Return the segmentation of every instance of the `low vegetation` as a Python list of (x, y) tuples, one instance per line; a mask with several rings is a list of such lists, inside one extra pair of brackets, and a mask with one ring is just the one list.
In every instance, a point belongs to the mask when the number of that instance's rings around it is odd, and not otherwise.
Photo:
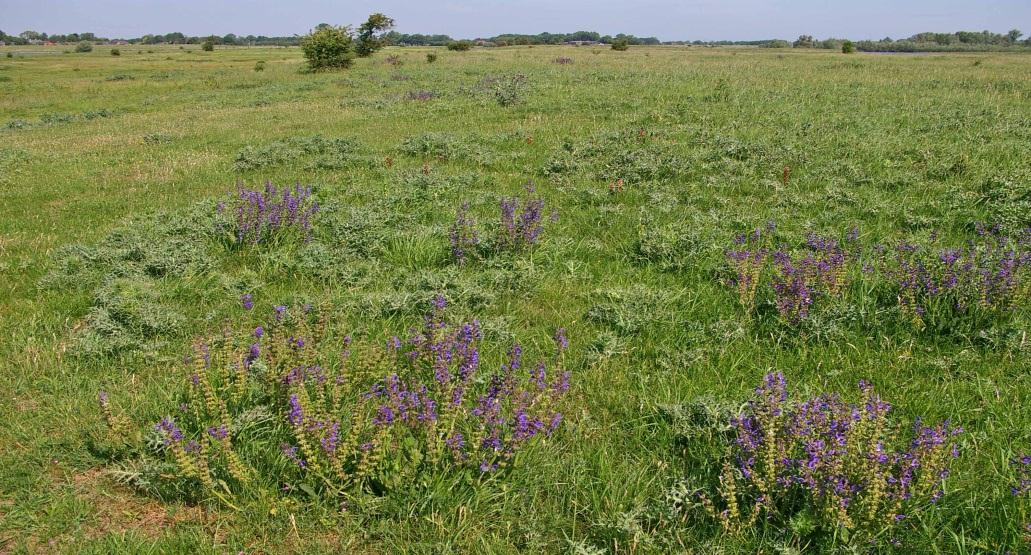
[(0, 132), (0, 269), (5, 330), (1, 343), (0, 552), (448, 552), (621, 553), (1027, 552), (1031, 514), (1031, 414), (1027, 403), (1031, 349), (1031, 180), (1028, 157), (1031, 60), (1022, 54), (875, 56), (818, 47), (810, 36), (794, 49), (659, 47), (626, 38), (625, 52), (595, 45), (452, 49), (390, 46), (392, 20), (377, 13), (355, 30), (319, 25), (297, 49), (118, 45), (119, 52), (24, 55), (32, 46), (15, 46), (0, 67), (6, 113)]

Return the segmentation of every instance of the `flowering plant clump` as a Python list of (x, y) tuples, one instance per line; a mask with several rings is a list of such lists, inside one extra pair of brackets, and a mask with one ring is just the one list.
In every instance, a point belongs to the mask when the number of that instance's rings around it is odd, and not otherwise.
[[(865, 291), (880, 291), (879, 299), (898, 306), (905, 318), (918, 328), (939, 331), (968, 331), (986, 328), (1017, 309), (1026, 307), (1031, 299), (1031, 229), (1015, 239), (1000, 234), (998, 230), (978, 226), (978, 236), (960, 248), (936, 247), (937, 238), (932, 237), (930, 246), (900, 241), (893, 250), (880, 246), (865, 254), (856, 243), (859, 231), (851, 229), (843, 241), (810, 234), (802, 247), (793, 252), (782, 246), (774, 247), (772, 223), (747, 235), (738, 235), (734, 247), (724, 251), (732, 273), (729, 280), (742, 306), (751, 314), (762, 302), (772, 304), (783, 321), (794, 326), (806, 321), (821, 299), (845, 298), (851, 280), (860, 281)], [(868, 263), (859, 264), (864, 255)]]
[(479, 243), (479, 236), (476, 227), (476, 222), (469, 213), (469, 203), (463, 203), (456, 215), (455, 221), (449, 231), (449, 237), (451, 246), (452, 254), (457, 262), (461, 265), (465, 263), (469, 254)]
[(769, 222), (765, 228), (758, 228), (751, 233), (738, 235), (734, 241), (735, 247), (726, 250), (725, 254), (735, 275), (730, 280), (730, 284), (734, 287), (740, 303), (749, 313), (755, 307), (758, 288), (769, 254), (769, 236), (775, 229), (774, 222)]
[[(513, 345), (501, 369), (485, 377), (480, 366), (480, 329), (477, 321), (454, 324), (445, 319), (445, 301), (438, 296), (422, 327), (414, 330), (406, 341), (393, 337), (386, 346), (359, 347), (349, 336), (330, 342), (325, 319), (313, 307), (276, 307), (270, 322), (238, 334), (227, 333), (213, 341), (196, 344), (190, 360), (187, 392), (177, 410), (153, 426), (159, 441), (158, 457), (171, 462), (177, 470), (174, 479), (201, 495), (223, 496), (226, 492), (238, 492), (252, 482), (277, 482), (286, 490), (296, 487), (338, 497), (356, 489), (381, 493), (415, 484), (421, 472), (467, 471), (474, 478), (504, 470), (524, 447), (553, 433), (562, 422), (561, 401), (568, 390), (570, 374), (562, 369), (563, 354), (568, 344), (562, 329), (556, 334), (557, 354), (553, 362), (524, 366), (520, 345)], [(124, 429), (124, 422), (112, 416), (105, 395), (101, 401), (108, 422)]]
[(544, 199), (537, 194), (535, 187), (531, 181), (525, 188), (526, 192), (523, 198), (511, 197), (502, 198), (500, 202), (500, 218), (501, 228), (499, 244), (502, 249), (517, 251), (527, 249), (537, 244), (543, 227), (542, 216), (545, 204)]
[(698, 493), (701, 506), (728, 532), (739, 532), (764, 520), (780, 526), (803, 514), (814, 520), (820, 530), (840, 538), (873, 538), (938, 501), (943, 494), (943, 482), (949, 476), (951, 460), (959, 455), (954, 437), (963, 431), (947, 422), (930, 427), (917, 420), (911, 434), (905, 434), (890, 420), (891, 405), (883, 401), (866, 382), (860, 382), (861, 400), (853, 405), (832, 394), (799, 401), (790, 398), (783, 374), (768, 374), (741, 415), (731, 421), (735, 436), (729, 447), (730, 453), (715, 487)]
[(928, 327), (939, 329), (953, 325), (957, 317), (970, 316), (975, 322), (1007, 312), (1031, 300), (1031, 228), (1017, 239), (1001, 235), (998, 229), (988, 229), (978, 225), (977, 238), (958, 248), (942, 248), (926, 247), (904, 242), (897, 245), (891, 255), (883, 248), (882, 266), (898, 292), (897, 297), (901, 309), (919, 328)]
[[(734, 287), (740, 303), (750, 312), (756, 307), (757, 299), (764, 276), (769, 273), (769, 284), (777, 311), (783, 320), (793, 325), (797, 325), (808, 316), (814, 301), (821, 297), (838, 297), (845, 288), (848, 257), (846, 251), (837, 240), (809, 234), (801, 254), (793, 256), (785, 247), (772, 248), (775, 223), (769, 222), (766, 226), (735, 238), (735, 247), (728, 249), (725, 254), (733, 272), (730, 282)], [(854, 240), (854, 232), (849, 232), (848, 240)]]
[(228, 212), (235, 218), (235, 242), (255, 244), (267, 241), (274, 237), (289, 233), (300, 233), (306, 242), (311, 239), (312, 218), (319, 212), (319, 206), (313, 196), (310, 188), (297, 185), (280, 189), (270, 182), (266, 182), (264, 189), (251, 190), (240, 184), (236, 196), (230, 200), (229, 204), (222, 202), (218, 204), (217, 211), (221, 214)]
[(1016, 474), (1014, 485), (1010, 487), (1012, 495), (1018, 500), (1020, 509), (1022, 528), (1021, 533), (1025, 542), (1031, 543), (1031, 522), (1028, 514), (1031, 509), (1028, 502), (1031, 500), (1031, 454), (1025, 453), (1010, 460), (1010, 464)]

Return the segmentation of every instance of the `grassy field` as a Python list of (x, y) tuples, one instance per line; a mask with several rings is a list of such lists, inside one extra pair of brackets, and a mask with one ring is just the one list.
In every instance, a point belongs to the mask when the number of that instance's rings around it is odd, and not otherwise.
[[(855, 226), (867, 262), (879, 246), (904, 241), (962, 246), (984, 221), (1015, 233), (1031, 224), (1031, 56), (1015, 54), (893, 56), (728, 48), (632, 47), (627, 53), (588, 47), (496, 48), (461, 52), (391, 47), (343, 72), (305, 74), (299, 48), (128, 47), (82, 54), (36, 53), (43, 48), (0, 48), (0, 379), (0, 552), (577, 552), (581, 553), (898, 551), (926, 553), (1026, 552), (1027, 497), (1010, 494), (1019, 479), (1011, 459), (1031, 450), (1031, 339), (1027, 288), (1004, 314), (923, 328), (909, 324), (888, 284), (857, 271), (844, 295), (818, 305), (800, 324), (779, 317), (766, 288), (753, 312), (740, 305), (725, 254), (737, 235), (775, 221), (777, 240), (799, 249), (809, 231), (842, 239)], [(214, 494), (183, 494), (145, 484), (133, 472), (141, 457), (158, 457), (136, 441), (114, 449), (97, 396), (105, 390), (128, 435), (147, 431), (185, 399), (192, 341), (228, 326), (247, 330), (269, 319), (274, 305), (318, 304), (329, 316), (328, 349), (339, 349), (344, 333), (372, 345), (419, 325), (435, 294), (445, 295), (455, 319), (479, 319), (483, 327), (483, 368), (498, 368), (511, 342), (520, 341), (530, 360), (551, 355), (550, 336), (564, 327), (571, 342), (564, 361), (572, 376), (561, 428), (521, 450), (509, 469), (484, 479), (443, 468), (392, 489), (358, 488), (342, 497), (286, 485), (285, 470), (240, 447), (261, 478)], [(916, 418), (963, 426), (943, 496), (868, 544), (813, 530), (798, 517), (785, 527), (772, 522), (729, 535), (701, 510), (675, 503), (676, 492), (710, 483), (730, 443), (689, 416), (703, 407), (741, 406), (770, 371), (780, 371), (799, 395), (837, 392), (855, 402), (858, 380), (871, 381), (905, 431)], [(321, 206), (309, 242), (292, 238), (242, 248), (215, 233), (215, 205), (243, 185), (258, 188), (265, 182), (310, 185)], [(487, 244), (498, 234), (498, 203), (532, 181), (545, 204), (540, 242), (517, 253), (481, 248), (463, 265), (452, 258), (448, 231), (465, 201)], [(243, 294), (253, 295), (254, 310), (240, 309)]]

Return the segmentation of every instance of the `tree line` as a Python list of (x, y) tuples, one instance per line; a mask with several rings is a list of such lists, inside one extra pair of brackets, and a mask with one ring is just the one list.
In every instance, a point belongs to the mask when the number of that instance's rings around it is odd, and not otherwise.
[[(792, 42), (781, 39), (770, 39), (739, 41), (709, 41), (693, 40), (660, 41), (657, 37), (638, 37), (626, 34), (605, 35), (592, 31), (578, 31), (570, 33), (506, 34), (460, 41), (444, 34), (405, 34), (390, 30), (379, 38), (383, 44), (407, 46), (445, 46), (459, 43), (485, 46), (550, 45), (572, 42), (595, 42), (603, 44), (623, 43), (637, 45), (753, 46), (771, 48), (809, 48), (839, 50), (849, 40), (837, 38), (817, 39), (810, 35), (802, 35)], [(1031, 47), (1031, 37), (1022, 40), (1023, 34), (1019, 29), (1014, 29), (1004, 34), (987, 31), (959, 31), (950, 33), (922, 32), (903, 39), (895, 40), (889, 37), (878, 40), (859, 40), (852, 42), (859, 51), (915, 52), (922, 51), (971, 51), (1005, 49), (1015, 47)], [(111, 39), (98, 37), (93, 33), (48, 34), (29, 30), (11, 36), (0, 31), (0, 39), (8, 44), (37, 44), (47, 42), (63, 43), (124, 41), (133, 44), (202, 44), (252, 46), (297, 46), (302, 43), (303, 35), (286, 36), (238, 35), (231, 33), (224, 35), (188, 36), (183, 33), (152, 34), (126, 39)], [(329, 26), (323, 22), (316, 29)]]

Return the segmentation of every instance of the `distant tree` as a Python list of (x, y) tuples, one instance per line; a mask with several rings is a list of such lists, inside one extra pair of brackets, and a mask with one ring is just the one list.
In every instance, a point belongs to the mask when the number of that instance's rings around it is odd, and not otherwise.
[(798, 48), (810, 48), (814, 47), (815, 39), (810, 35), (800, 35), (798, 39), (793, 43), (793, 47)]
[(1012, 29), (1006, 35), (1010, 43), (1014, 44), (1018, 42), (1020, 38), (1024, 34), (1018, 29)]
[(842, 53), (847, 54), (851, 54), (855, 52), (855, 46), (853, 42), (849, 40), (844, 40), (841, 47)]
[(233, 45), (237, 44), (238, 40), (237, 36), (233, 33), (229, 33), (222, 37), (222, 43), (228, 45)]
[(624, 51), (628, 50), (629, 46), (629, 41), (626, 37), (621, 37), (614, 40), (611, 44), (611, 49), (618, 51)]
[(357, 40), (355, 50), (358, 57), (367, 57), (383, 47), (387, 42), (383, 34), (393, 28), (395, 24), (394, 20), (381, 13), (375, 13), (370, 15), (367, 21), (358, 27)]
[(19, 34), (18, 36), (23, 39), (28, 40), (45, 40), (47, 34), (33, 31), (27, 30)]
[(303, 54), (307, 60), (309, 68), (314, 71), (337, 69), (344, 69), (350, 67), (356, 55), (353, 38), (348, 27), (321, 26), (301, 39), (300, 44)]

